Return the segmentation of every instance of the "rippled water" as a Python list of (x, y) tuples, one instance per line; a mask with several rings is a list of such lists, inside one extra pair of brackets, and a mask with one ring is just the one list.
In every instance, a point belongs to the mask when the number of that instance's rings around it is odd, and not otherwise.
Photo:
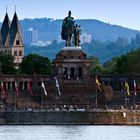
[(28, 126), (18, 126), (14, 125), (16, 126), (0, 126), (0, 140), (140, 140), (140, 127), (138, 126), (97, 126), (79, 125), (45, 125), (38, 126), (40, 125)]

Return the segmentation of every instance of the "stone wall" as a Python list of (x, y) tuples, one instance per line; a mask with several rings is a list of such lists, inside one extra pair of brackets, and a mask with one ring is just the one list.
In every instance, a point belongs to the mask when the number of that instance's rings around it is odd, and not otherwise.
[[(133, 80), (135, 77), (137, 84), (137, 89), (136, 104), (139, 105), (140, 103), (140, 92), (139, 88), (140, 76), (136, 76), (122, 75), (123, 76), (117, 75), (112, 76), (110, 75), (106, 75), (100, 76), (100, 80), (102, 84), (103, 92), (100, 92), (96, 86), (95, 79), (94, 77), (81, 78), (73, 80), (73, 79), (58, 78), (60, 90), (61, 92), (61, 96), (58, 95), (57, 90), (55, 83), (54, 77), (41, 75), (31, 75), (33, 76), (21, 75), (20, 76), (14, 75), (9, 76), (5, 75), (1, 75), (1, 79), (4, 83), (5, 91), (5, 95), (2, 99), (4, 103), (8, 104), (9, 103), (13, 103), (14, 105), (18, 104), (23, 103), (27, 105), (28, 100), (32, 103), (34, 103), (45, 106), (51, 105), (55, 105), (56, 101), (56, 97), (57, 99), (57, 106), (66, 104), (71, 105), (91, 105), (95, 106), (96, 94), (97, 93), (98, 104), (99, 108), (101, 106), (109, 105), (114, 106), (120, 106), (125, 105), (125, 101), (127, 101), (126, 105), (127, 104), (130, 108), (134, 103), (134, 97), (133, 85)], [(126, 89), (124, 89), (124, 82), (126, 78), (130, 80), (130, 92), (131, 96), (127, 96)], [(19, 90), (20, 97), (16, 96), (15, 86), (14, 82), (16, 81), (20, 83)], [(27, 88), (27, 82), (30, 81), (34, 96), (31, 96)], [(44, 82), (46, 90), (48, 94), (47, 96), (45, 95), (42, 86), (41, 88), (41, 84), (42, 80)]]
[(111, 111), (107, 111), (103, 110), (105, 111), (46, 111), (34, 112), (30, 111), (10, 112), (0, 112), (0, 124), (12, 124), (10, 125), (17, 124), (114, 124), (118, 125), (127, 124), (135, 124), (139, 125), (140, 123), (140, 112), (138, 111), (130, 111), (121, 110)]

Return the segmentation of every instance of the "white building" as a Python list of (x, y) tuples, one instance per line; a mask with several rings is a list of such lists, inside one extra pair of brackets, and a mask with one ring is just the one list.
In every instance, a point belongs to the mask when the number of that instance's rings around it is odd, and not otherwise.
[(38, 30), (34, 30), (33, 28), (28, 28), (28, 29), (24, 31), (24, 40), (25, 44), (30, 45), (33, 43), (34, 43), (38, 41)]
[(80, 38), (81, 44), (86, 43), (91, 43), (92, 39), (92, 35), (88, 35), (87, 33), (84, 33), (80, 35)]

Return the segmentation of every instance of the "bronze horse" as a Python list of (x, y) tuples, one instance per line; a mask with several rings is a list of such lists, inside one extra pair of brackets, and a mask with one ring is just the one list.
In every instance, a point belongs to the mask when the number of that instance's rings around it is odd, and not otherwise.
[(66, 46), (71, 46), (71, 40), (73, 32), (73, 26), (67, 26), (69, 27), (65, 28), (66, 42)]

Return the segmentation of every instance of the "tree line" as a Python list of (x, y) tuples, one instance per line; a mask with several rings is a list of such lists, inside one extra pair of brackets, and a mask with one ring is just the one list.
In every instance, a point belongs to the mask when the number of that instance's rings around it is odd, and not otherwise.
[[(100, 63), (99, 59), (95, 57), (91, 57), (91, 66), (90, 68), (91, 74), (99, 73), (104, 74), (140, 74), (140, 63), (139, 59), (140, 53), (140, 34), (136, 34), (135, 38), (132, 38), (130, 42), (131, 43), (126, 42), (128, 41), (122, 38), (117, 38), (119, 39), (115, 42), (110, 44), (110, 43), (106, 45), (110, 51), (109, 55), (111, 52), (114, 57), (112, 59), (107, 61), (102, 64)], [(114, 54), (114, 50), (115, 50), (119, 48), (122, 54), (123, 55), (116, 55)], [(104, 52), (104, 48), (102, 51)]]
[(35, 74), (33, 73), (39, 74), (50, 75), (52, 72), (52, 64), (50, 60), (46, 57), (40, 56), (36, 54), (29, 54), (29, 55), (24, 57), (22, 62), (23, 63), (19, 64), (19, 68), (17, 70), (15, 67), (13, 62), (14, 58), (11, 54), (8, 54), (0, 53), (0, 73), (5, 74)]

